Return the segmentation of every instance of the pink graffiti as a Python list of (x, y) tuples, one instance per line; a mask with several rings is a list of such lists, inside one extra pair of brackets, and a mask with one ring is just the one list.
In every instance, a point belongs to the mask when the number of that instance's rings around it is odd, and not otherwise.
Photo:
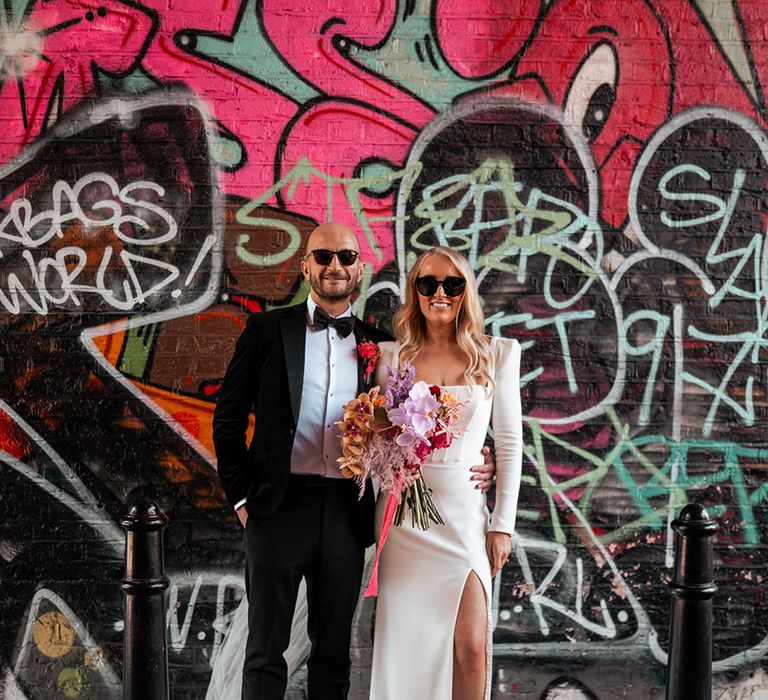
[[(274, 88), (195, 51), (195, 33), (233, 39), (245, 12), (255, 10), (242, 0), (215, 0), (201, 11), (199, 0), (145, 0), (146, 11), (118, 0), (51, 0), (35, 4), (22, 30), (39, 42), (6, 59), (0, 114), (3, 131), (0, 158), (4, 162), (36, 138), (77, 102), (96, 93), (95, 68), (117, 76), (133, 69), (140, 58), (145, 71), (164, 86), (183, 84), (207, 103), (220, 135), (242, 145), (242, 160), (220, 174), (227, 193), (257, 198), (304, 158), (333, 178), (354, 179), (370, 161), (401, 168), (414, 137), (435, 116), (434, 108), (400, 84), (372, 71), (360, 57), (390, 40), (399, 4), (393, 0), (379, 0), (366, 4), (344, 0), (322, 8), (297, 6), (293, 0), (263, 0), (258, 6), (265, 34), (288, 67), (323, 94), (304, 107)], [(637, 157), (654, 131), (676, 113), (700, 104), (720, 104), (757, 118), (764, 107), (760, 82), (754, 99), (741, 84), (690, 0), (626, 0), (619, 11), (606, 3), (553, 0), (545, 11), (540, 0), (477, 1), (470, 11), (458, 2), (441, 0), (432, 4), (432, 20), (440, 54), (456, 73), (470, 80), (500, 75), (491, 92), (557, 108), (588, 142), (600, 175), (601, 218), (617, 229), (626, 221), (629, 182)], [(331, 216), (367, 230), (366, 258), (378, 269), (392, 259), (393, 194), (360, 193), (359, 201), (351, 201), (343, 183), (334, 185), (329, 198), (326, 182), (306, 182), (281, 195), (295, 212), (323, 221)], [(734, 0), (743, 41), (758, 80), (768, 71), (768, 50), (760, 40), (768, 13), (766, 5), (755, 0)], [(712, 90), (712, 75), (718, 76), (716, 92)]]
[[(323, 164), (321, 169), (328, 177), (348, 180), (359, 177), (358, 167), (369, 159), (389, 164), (396, 169), (404, 162), (410, 145), (417, 134), (410, 126), (380, 114), (365, 106), (340, 100), (323, 100), (303, 113), (287, 136), (281, 163), (281, 174), (285, 175), (303, 158), (308, 158), (310, 162)], [(367, 236), (361, 236), (361, 252), (376, 270), (394, 259), (394, 248), (392, 219), (396, 192), (400, 182), (393, 182), (392, 191), (382, 196), (374, 196), (363, 191), (352, 191), (349, 182), (333, 184), (311, 180), (287, 185), (283, 190), (283, 198), (288, 208), (320, 220), (329, 218), (346, 223)]]
[(229, 0), (218, 0), (200, 13), (200, 0), (146, 0), (145, 4), (158, 12), (159, 29), (142, 62), (143, 67), (164, 85), (182, 84), (206, 102), (222, 135), (236, 138), (243, 147), (243, 158), (233, 172), (221, 172), (221, 182), (228, 193), (252, 198), (267, 190), (273, 184), (275, 160), (282, 132), (297, 111), (299, 105), (274, 89), (238, 72), (232, 68), (195, 54), (189, 42), (192, 33), (199, 32), (231, 38), (237, 29), (243, 3)]
[[(758, 117), (752, 104), (721, 55), (712, 51), (712, 39), (687, 0), (658, 0), (653, 5), (643, 0), (628, 0), (621, 3), (621, 11), (606, 14), (604, 4), (565, 0), (552, 4), (533, 40), (520, 57), (513, 77), (498, 84), (491, 92), (555, 106), (562, 111), (564, 120), (575, 126), (590, 144), (601, 182), (601, 216), (618, 229), (627, 219), (627, 194), (634, 164), (648, 139), (670, 116), (695, 105), (718, 104)], [(712, 75), (718, 75), (717, 92), (711, 91)]]
[[(143, 60), (143, 67), (163, 84), (181, 83), (204, 98), (223, 134), (234, 136), (243, 146), (245, 157), (234, 171), (221, 173), (222, 184), (228, 193), (254, 198), (272, 187), (276, 169), (282, 177), (303, 158), (331, 178), (354, 179), (362, 163), (372, 158), (399, 167), (416, 132), (408, 123), (424, 124), (433, 117), (433, 110), (393, 84), (366, 70), (346, 53), (353, 43), (367, 48), (385, 39), (394, 18), (394, 3), (382, 2), (371, 12), (336, 4), (333, 18), (309, 11), (297, 15), (295, 6), (282, 0), (266, 0), (262, 6), (265, 31), (287, 62), (309, 82), (330, 95), (337, 95), (347, 100), (322, 99), (298, 112), (298, 104), (273, 89), (194, 52), (188, 38), (197, 31), (230, 38), (237, 29), (243, 4), (221, 0), (220, 5), (200, 15), (196, 0), (173, 0), (169, 6), (162, 0), (146, 1), (158, 13), (159, 29)], [(365, 257), (377, 268), (393, 259), (391, 216), (395, 195), (370, 197), (362, 191), (352, 203), (343, 184), (333, 185), (330, 209), (326, 183), (312, 181), (285, 188), (283, 195), (291, 210), (319, 221), (332, 218), (348, 223), (358, 230), (367, 226), (370, 240), (363, 245)], [(289, 17), (295, 32), (284, 31)]]
[(754, 118), (759, 118), (747, 93), (738, 81), (691, 2), (684, 0), (655, 0), (654, 5), (664, 23), (669, 36), (672, 58), (675, 70), (675, 77), (672, 95), (673, 103), (672, 113), (676, 114), (691, 107), (705, 105), (718, 105), (739, 111)]
[[(561, 108), (590, 142), (593, 155), (602, 177), (611, 184), (603, 188), (603, 217), (616, 227), (626, 218), (626, 196), (631, 175), (629, 164), (637, 158), (645, 141), (668, 116), (670, 59), (662, 27), (648, 5), (642, 1), (622, 3), (622, 13), (615, 13), (607, 25), (600, 8), (570, 0), (555, 5), (544, 21), (540, 33), (523, 56), (517, 68), (518, 75), (539, 76), (553, 103)], [(605, 80), (610, 80), (612, 72), (614, 101), (602, 124), (596, 124), (597, 137), (591, 138), (586, 128), (591, 102)], [(629, 67), (642, 65), (645, 88), (638, 91), (639, 75)], [(598, 61), (605, 62), (607, 58), (609, 66), (597, 66)], [(596, 52), (600, 46), (605, 47), (601, 55)], [(608, 75), (598, 75), (601, 70)]]
[[(286, 133), (284, 150), (280, 164), (280, 175), (286, 175), (302, 157), (330, 177), (348, 179), (356, 177), (361, 165), (372, 160), (387, 164), (396, 170), (401, 167), (417, 131), (434, 117), (434, 110), (403, 88), (373, 73), (354, 59), (354, 51), (372, 48), (385, 41), (395, 19), (396, 3), (392, 0), (380, 0), (367, 8), (351, 0), (333, 3), (333, 13), (297, 12), (293, 0), (263, 0), (263, 21), (267, 35), (285, 60), (306, 80), (336, 100), (321, 100), (304, 111)], [(377, 270), (394, 259), (393, 225), (394, 192), (372, 197), (365, 192), (354, 193), (358, 202), (351, 200), (345, 183), (333, 185), (330, 198), (327, 183), (308, 182), (290, 187), (290, 209), (318, 220), (332, 218), (344, 222), (366, 234), (362, 247), (364, 256)], [(297, 31), (285, 32), (285, 21), (290, 15)]]
[(458, 74), (467, 78), (482, 78), (493, 74), (505, 68), (523, 48), (526, 42), (532, 35), (543, 4), (540, 0), (474, 0), (470, 12), (466, 3), (445, 1), (434, 3), (434, 12), (436, 36), (445, 59)]
[[(378, 46), (386, 40), (395, 18), (397, 3), (393, 0), (377, 0), (366, 5), (355, 0), (337, 0), (322, 8), (308, 8), (298, 12), (295, 0), (263, 0), (262, 5), (264, 27), (270, 40), (281, 55), (299, 75), (327, 95), (356, 100), (399, 117), (417, 127), (422, 127), (434, 117), (434, 110), (402, 87), (372, 72), (354, 58), (354, 49), (364, 50)], [(286, 31), (286, 22), (291, 22), (292, 31)]]
[(759, 108), (763, 117), (767, 119), (764, 90), (768, 84), (768, 44), (765, 40), (765, 28), (768, 24), (768, 5), (760, 0), (732, 0), (732, 4), (740, 19), (740, 26), (742, 33), (741, 39), (744, 44), (749, 47), (750, 58), (754, 67), (754, 74), (761, 88), (761, 98)]
[(137, 7), (114, 0), (51, 0), (36, 3), (29, 16), (14, 35), (26, 41), (14, 55), (7, 55), (4, 66), (5, 78), (0, 87), (0, 123), (3, 135), (0, 141), (0, 162), (6, 162), (50, 128), (65, 112), (96, 92), (95, 68), (113, 75), (127, 74), (135, 66), (153, 30), (153, 24), (151, 16)]

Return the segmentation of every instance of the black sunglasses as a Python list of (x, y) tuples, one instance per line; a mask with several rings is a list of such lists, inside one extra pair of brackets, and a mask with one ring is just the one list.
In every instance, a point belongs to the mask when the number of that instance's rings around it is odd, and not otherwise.
[(462, 277), (452, 276), (439, 280), (433, 276), (421, 276), (416, 279), (416, 287), (419, 294), (426, 297), (432, 296), (436, 293), (439, 286), (442, 286), (445, 295), (449, 297), (456, 297), (463, 293), (466, 286), (466, 280)]
[(333, 251), (326, 249), (315, 249), (307, 254), (313, 256), (316, 263), (323, 266), (327, 266), (331, 264), (335, 255), (338, 259), (340, 264), (345, 267), (353, 265), (359, 257), (359, 252), (354, 250), (348, 249), (337, 251)]

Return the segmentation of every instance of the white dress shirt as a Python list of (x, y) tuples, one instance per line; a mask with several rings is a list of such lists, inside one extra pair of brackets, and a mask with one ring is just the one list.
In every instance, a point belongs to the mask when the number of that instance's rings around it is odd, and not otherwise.
[[(341, 455), (340, 432), (336, 422), (342, 420), (345, 404), (356, 396), (358, 383), (356, 339), (353, 333), (343, 339), (332, 326), (322, 330), (316, 330), (310, 325), (317, 305), (310, 294), (307, 301), (308, 318), (305, 339), (305, 358), (300, 410), (291, 456), (291, 473), (296, 474), (342, 478), (337, 460)], [(352, 316), (351, 306), (338, 317)]]
[[(290, 469), (292, 474), (342, 478), (337, 460), (341, 455), (340, 432), (336, 422), (342, 420), (345, 404), (357, 395), (358, 381), (358, 363), (356, 341), (353, 333), (343, 339), (332, 326), (322, 330), (315, 330), (312, 323), (316, 303), (310, 294), (307, 300), (307, 320), (303, 379), (299, 417), (292, 448)], [(351, 306), (337, 317), (352, 316)], [(245, 504), (246, 498), (235, 504), (235, 510)]]

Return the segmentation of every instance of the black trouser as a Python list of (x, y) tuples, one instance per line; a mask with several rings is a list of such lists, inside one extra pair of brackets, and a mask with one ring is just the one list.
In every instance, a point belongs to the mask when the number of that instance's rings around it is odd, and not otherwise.
[(277, 700), (283, 697), (287, 682), (287, 669), (283, 654), (289, 643), (292, 620), (301, 578), (307, 578), (308, 630), (311, 646), (308, 664), (308, 692), (310, 700), (333, 700), (346, 698), (349, 688), (351, 625), (359, 594), (364, 563), (364, 555), (356, 484), (349, 480), (292, 476), (284, 499), (274, 514), (261, 524), (247, 523), (244, 539), (247, 565), (246, 582), (249, 607), (249, 629), (243, 674), (242, 700)]

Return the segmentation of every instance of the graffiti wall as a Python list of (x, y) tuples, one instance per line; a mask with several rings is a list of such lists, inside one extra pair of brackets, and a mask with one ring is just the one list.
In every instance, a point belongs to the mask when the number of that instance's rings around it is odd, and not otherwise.
[[(685, 502), (701, 501), (718, 520), (714, 645), (715, 685), (721, 698), (755, 698), (768, 691), (768, 608), (764, 583), (768, 551), (768, 239), (768, 45), (764, 37), (768, 5), (758, 0), (388, 0), (317, 2), (277, 0), (5, 0), (0, 11), (0, 698), (120, 698), (124, 537), (118, 519), (135, 495), (152, 495), (171, 519), (166, 535), (171, 681), (174, 698), (202, 698), (243, 592), (241, 538), (217, 480), (211, 437), (212, 410), (228, 358), (249, 314), (298, 302), (308, 293), (298, 272), (299, 251), (316, 222), (340, 220), (358, 230), (367, 267), (355, 310), (387, 327), (414, 255), (438, 242), (465, 252), (478, 276), (489, 333), (521, 340), (526, 434), (524, 474), (514, 555), (494, 585), (494, 698), (653, 698), (663, 694), (672, 552), (671, 522)], [(374, 605), (363, 602), (356, 622), (352, 698), (367, 698)], [(300, 699), (303, 670), (299, 658), (289, 693)]]

